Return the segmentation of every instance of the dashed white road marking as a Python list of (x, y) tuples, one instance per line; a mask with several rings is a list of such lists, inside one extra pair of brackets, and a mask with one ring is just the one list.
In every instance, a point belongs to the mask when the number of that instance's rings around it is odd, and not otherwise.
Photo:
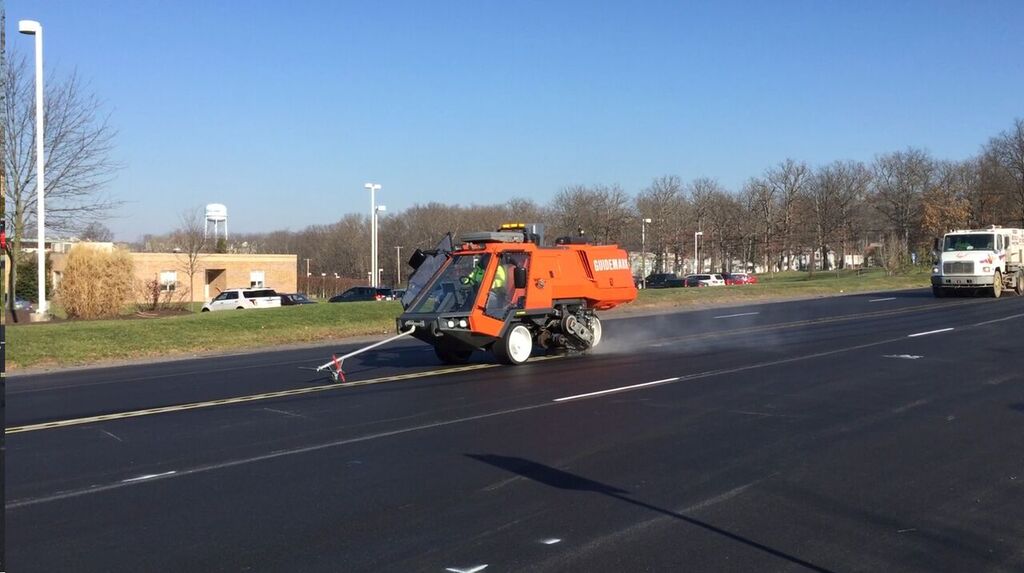
[(555, 402), (560, 402), (583, 398), (624, 391), (639, 388), (678, 381), (681, 377), (673, 377), (654, 381), (631, 385), (592, 392), (564, 397), (559, 398), (552, 400)]
[(716, 316), (713, 318), (717, 319), (732, 318), (737, 317), (757, 315), (761, 312), (748, 312), (746, 313), (741, 313), (726, 315)]
[(171, 475), (177, 473), (176, 471), (170, 471), (156, 474), (148, 474), (122, 480), (122, 483), (126, 483), (151, 479)]
[(887, 301), (896, 300), (896, 297), (888, 297), (884, 298), (871, 299), (871, 300), (867, 301), (871, 303), (878, 302), (882, 302)]
[(884, 358), (903, 359), (916, 360), (924, 357), (920, 355), (901, 354), (899, 355), (883, 355)]
[(476, 573), (488, 567), (487, 563), (475, 566), (466, 568), (461, 568), (449, 567), (444, 570), (454, 573)]
[(1024, 317), (1024, 313), (1009, 316), (987, 321), (982, 322), (974, 324), (973, 326), (981, 326), (1001, 322), (1005, 321), (1019, 318)]
[(100, 429), (100, 432), (118, 441), (119, 442), (123, 442), (124, 440), (112, 433), (106, 430)]
[(561, 542), (561, 538), (550, 538), (546, 539), (540, 540), (540, 543), (547, 545), (552, 545)]
[(952, 326), (948, 328), (946, 328), (929, 331), (923, 332), (907, 335), (907, 337), (917, 337), (934, 334), (951, 331), (955, 330)]

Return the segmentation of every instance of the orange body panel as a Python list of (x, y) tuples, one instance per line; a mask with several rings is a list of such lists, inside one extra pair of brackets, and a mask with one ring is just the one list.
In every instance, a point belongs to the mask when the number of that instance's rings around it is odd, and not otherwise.
[[(636, 299), (637, 294), (626, 252), (615, 245), (570, 244), (551, 247), (538, 247), (531, 243), (489, 243), (477, 247), (458, 250), (458, 254), (492, 254), (491, 262), (483, 278), (483, 284), (488, 285), (494, 280), (499, 257), (503, 253), (525, 253), (530, 256), (527, 287), (516, 295), (525, 295), (525, 306), (517, 312), (528, 314), (553, 308), (556, 304), (572, 301), (584, 302), (588, 308), (607, 310)], [(505, 322), (483, 314), (486, 289), (482, 288), (469, 319), (470, 329), (475, 332), (491, 336), (498, 336)]]

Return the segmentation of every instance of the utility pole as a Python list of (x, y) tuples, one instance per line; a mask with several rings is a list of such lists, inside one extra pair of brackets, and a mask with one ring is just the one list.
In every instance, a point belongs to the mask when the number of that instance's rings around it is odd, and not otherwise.
[(396, 246), (396, 279), (395, 288), (399, 288), (401, 283), (401, 246)]

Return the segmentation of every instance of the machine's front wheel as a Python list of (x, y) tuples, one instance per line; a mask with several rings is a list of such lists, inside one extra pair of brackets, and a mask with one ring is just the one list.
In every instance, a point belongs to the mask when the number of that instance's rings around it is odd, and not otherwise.
[(532, 352), (533, 346), (533, 340), (532, 333), (525, 325), (519, 324), (509, 329), (503, 337), (495, 342), (492, 349), (498, 361), (504, 364), (516, 365), (524, 363), (528, 360)]
[(472, 350), (468, 350), (444, 348), (439, 346), (434, 346), (434, 350), (437, 357), (445, 364), (466, 364), (472, 354)]

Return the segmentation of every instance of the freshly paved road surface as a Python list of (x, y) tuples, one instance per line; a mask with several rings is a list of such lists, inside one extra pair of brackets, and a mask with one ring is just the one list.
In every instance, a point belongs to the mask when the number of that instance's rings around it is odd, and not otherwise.
[(590, 356), (541, 360), (519, 367), (496, 367), (481, 353), (470, 369), (445, 374), (428, 346), (404, 342), (349, 362), (349, 385), (336, 386), (306, 370), (345, 348), (331, 347), (11, 378), (7, 387), (7, 554), (9, 571), (806, 571), (1024, 571), (1024, 298), (936, 300), (923, 290), (606, 320), (604, 344)]

